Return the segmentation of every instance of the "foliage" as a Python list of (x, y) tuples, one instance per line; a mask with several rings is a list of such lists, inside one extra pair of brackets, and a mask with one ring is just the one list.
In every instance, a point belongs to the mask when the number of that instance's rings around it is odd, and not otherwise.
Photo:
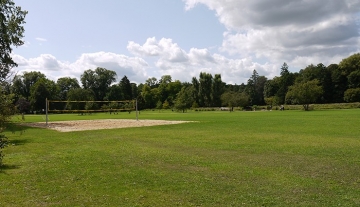
[(249, 102), (250, 98), (245, 92), (239, 93), (241, 92), (237, 92), (229, 91), (230, 92), (225, 92), (221, 97), (223, 105), (230, 107), (231, 107), (231, 111), (233, 111), (233, 108), (236, 107), (244, 107), (248, 105), (249, 105), (250, 101)]
[(20, 98), (17, 100), (15, 105), (17, 110), (21, 113), (25, 113), (29, 112), (31, 104), (31, 103), (24, 98), (20, 97), (22, 98)]
[(212, 106), (219, 107), (221, 106), (221, 95), (223, 94), (224, 90), (225, 83), (222, 81), (221, 76), (220, 74), (215, 74), (213, 79), (212, 88)]
[[(93, 91), (89, 89), (77, 88), (74, 88), (70, 89), (67, 95), (67, 100), (70, 101), (94, 101), (94, 93)], [(81, 102), (68, 102), (66, 108), (70, 110), (84, 110), (86, 104)]]
[[(224, 96), (233, 99), (232, 94), (240, 93), (244, 97), (248, 97), (250, 100), (243, 99), (247, 105), (255, 105), (262, 106), (265, 104), (271, 105), (286, 104), (294, 104), (301, 103), (296, 98), (285, 97), (290, 87), (318, 79), (318, 85), (322, 87), (322, 92), (313, 103), (343, 103), (346, 96), (346, 101), (353, 101), (357, 100), (354, 90), (347, 90), (352, 89), (359, 88), (360, 84), (360, 54), (355, 54), (342, 60), (339, 65), (333, 64), (326, 66), (321, 63), (309, 65), (297, 73), (290, 72), (289, 67), (285, 62), (280, 69), (280, 76), (269, 80), (254, 70), (246, 84), (226, 84), (222, 82), (220, 74), (210, 74), (205, 72), (201, 72), (198, 79), (194, 76), (190, 82), (181, 82), (178, 80), (173, 81), (171, 75), (163, 75), (159, 81), (154, 77), (146, 79), (145, 84), (131, 83), (127, 76), (123, 77), (118, 84), (113, 84), (117, 74), (113, 71), (102, 68), (90, 69), (84, 72), (81, 76), (82, 89), (88, 89), (92, 91), (94, 100), (103, 100), (108, 101), (125, 100), (137, 98), (139, 109), (155, 109), (161, 102), (163, 109), (166, 102), (168, 104), (167, 108), (173, 108), (175, 104), (177, 96), (183, 87), (191, 87), (191, 98), (197, 107), (214, 107), (236, 105), (234, 100), (228, 100)], [(31, 108), (36, 109), (41, 109), (44, 107), (38, 105), (35, 100), (39, 100), (39, 103), (43, 103), (42, 98), (52, 96), (61, 100), (65, 100), (70, 89), (80, 87), (76, 79), (67, 77), (58, 79), (56, 86), (59, 89), (49, 91), (50, 87), (46, 91), (44, 86), (39, 87), (42, 79), (46, 79), (45, 75), (39, 72), (26, 72), (22, 75), (16, 75), (11, 85), (9, 84), (3, 84), (4, 90), (9, 91), (15, 94), (15, 102), (22, 100), (18, 103), (25, 103), (23, 98), (28, 101), (30, 100), (31, 91), (37, 91), (32, 93), (31, 104)], [(63, 105), (52, 103), (57, 108), (65, 108), (64, 103)]]
[(32, 106), (32, 109), (35, 111), (45, 110), (46, 106), (46, 99), (50, 100), (54, 99), (58, 99), (59, 89), (55, 82), (51, 80), (45, 78), (41, 78), (31, 87), (30, 96), (30, 102)]
[[(133, 99), (133, 95), (132, 92), (133, 90), (130, 82), (128, 78), (126, 77), (128, 76), (124, 76), (121, 80), (119, 84), (121, 91), (124, 100), (129, 100)], [(122, 99), (117, 99), (120, 100)]]
[(160, 111), (163, 107), (163, 105), (161, 101), (159, 100), (156, 105), (156, 109), (158, 109)]
[(182, 111), (183, 113), (188, 109), (190, 109), (194, 101), (192, 97), (192, 87), (183, 87), (179, 93), (178, 94), (175, 102), (174, 107), (177, 111)]
[(12, 46), (18, 47), (24, 44), (23, 39), (24, 27), (22, 26), (25, 22), (25, 17), (28, 11), (24, 11), (11, 0), (1, 0), (0, 3), (0, 165), (2, 164), (2, 160), (3, 156), (1, 149), (6, 146), (6, 136), (2, 134), (6, 123), (14, 113), (13, 98), (14, 98), (12, 94), (9, 94), (8, 88), (9, 84), (6, 83), (9, 74), (11, 69), (17, 65), (12, 58), (11, 54), (12, 52)]
[(344, 100), (347, 102), (360, 102), (360, 88), (349, 88), (351, 89), (346, 90), (344, 94)]
[(104, 98), (104, 100), (110, 101), (114, 101), (125, 100), (124, 98), (123, 91), (120, 85), (117, 84), (115, 85), (110, 86), (110, 87)]
[(61, 100), (63, 101), (67, 99), (67, 94), (70, 89), (75, 88), (80, 88), (80, 86), (78, 80), (75, 78), (65, 77), (61, 77), (63, 78), (59, 78), (56, 83), (58, 85), (59, 89), (59, 100)]
[(17, 97), (23, 97), (28, 100), (30, 99), (31, 92), (31, 88), (37, 81), (41, 79), (45, 79), (46, 77), (43, 73), (36, 71), (32, 71), (30, 72), (25, 72), (21, 75), (16, 75), (13, 80), (13, 82), (11, 88), (12, 93), (16, 94)]
[(25, 22), (25, 17), (28, 11), (21, 10), (21, 7), (15, 5), (15, 3), (11, 0), (1, 0), (0, 3), (0, 63), (0, 82), (3, 82), (7, 77), (11, 69), (18, 65), (14, 61), (11, 56), (12, 50), (12, 46), (18, 47), (24, 44), (23, 39), (22, 41), (24, 31), (24, 27), (22, 26)]
[[(7, 146), (8, 142), (7, 137), (3, 134), (0, 134), (0, 167), (2, 166), (2, 162), (4, 155), (2, 151), (3, 148)], [(0, 131), (0, 133), (2, 133), (2, 131)]]
[(202, 107), (210, 107), (212, 102), (212, 94), (211, 87), (212, 89), (213, 78), (211, 74), (205, 72), (201, 72), (200, 74), (199, 81), (199, 105)]
[(286, 95), (286, 100), (294, 104), (302, 104), (304, 108), (304, 110), (308, 111), (309, 109), (309, 104), (314, 103), (321, 95), (323, 91), (321, 86), (319, 86), (319, 81), (316, 79), (311, 81), (295, 83), (294, 85), (289, 87), (289, 90)]
[(1, 110), (0, 119), (0, 167), (2, 163), (3, 153), (1, 149), (5, 147), (7, 144), (7, 139), (5, 135), (3, 134), (2, 134), (5, 128), (5, 124), (9, 121), (10, 121), (12, 115), (14, 114), (15, 110), (13, 104), (13, 97), (12, 95), (8, 95), (3, 92), (1, 86), (0, 89), (0, 112)]
[(84, 71), (80, 78), (82, 84), (84, 89), (89, 89), (93, 91), (95, 96), (95, 100), (100, 101), (104, 100), (105, 97), (111, 84), (116, 81), (116, 72), (114, 71), (108, 70), (104, 68), (98, 67), (94, 70), (91, 70), (91, 69)]
[(163, 109), (169, 109), (170, 107), (169, 102), (166, 100), (165, 100), (162, 106)]

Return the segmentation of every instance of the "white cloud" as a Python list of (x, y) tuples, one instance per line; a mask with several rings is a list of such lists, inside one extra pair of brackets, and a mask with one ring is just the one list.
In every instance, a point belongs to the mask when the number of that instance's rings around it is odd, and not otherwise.
[(53, 56), (49, 54), (43, 54), (38, 57), (27, 59), (21, 56), (14, 54), (12, 56), (14, 61), (18, 63), (19, 67), (14, 69), (18, 72), (31, 71), (39, 71), (45, 74), (49, 79), (56, 80), (61, 77), (72, 77), (80, 79), (81, 74), (86, 70), (91, 69), (96, 69), (96, 67), (103, 67), (109, 70), (112, 70), (116, 72), (119, 80), (125, 75), (133, 82), (143, 82), (147, 77), (146, 69), (148, 66), (147, 62), (141, 58), (135, 57), (130, 57), (123, 55), (105, 52), (98, 52), (96, 53), (86, 53), (81, 55), (76, 61), (72, 63), (59, 61)]
[(155, 53), (157, 58), (155, 65), (159, 70), (158, 72), (158, 77), (165, 75), (171, 75), (173, 79), (177, 79), (183, 81), (191, 81), (191, 77), (198, 77), (201, 71), (213, 74), (221, 74), (224, 82), (231, 83), (235, 83), (240, 84), (247, 81), (247, 80), (251, 75), (254, 69), (257, 70), (260, 75), (265, 75), (269, 77), (275, 76), (278, 69), (269, 64), (259, 64), (254, 62), (252, 58), (232, 59), (219, 54), (211, 54), (208, 49), (191, 48), (188, 53), (170, 39), (166, 38), (162, 38), (159, 42), (154, 38), (148, 38), (146, 42), (142, 45), (134, 42), (129, 42), (127, 47), (129, 51), (135, 55), (138, 55), (144, 57), (154, 57)]
[(139, 44), (132, 41), (129, 42), (127, 48), (131, 53), (135, 55), (146, 56), (159, 56), (164, 59), (168, 60), (172, 62), (183, 62), (187, 61), (188, 57), (186, 56), (186, 52), (180, 48), (177, 44), (172, 42), (172, 39), (164, 38), (163, 38), (159, 41), (157, 41), (155, 37), (151, 37), (153, 38), (148, 38), (144, 44), (143, 45), (139, 45)]
[(38, 40), (36, 41), (46, 42), (47, 40), (47, 39), (39, 37), (38, 37), (34, 39)]
[[(360, 2), (357, 0), (346, 0), (342, 1), (332, 0), (274, 0), (270, 1), (256, 0), (249, 1), (241, 0), (184, 0), (187, 11), (199, 4), (204, 4), (210, 9), (215, 11), (220, 22), (225, 25), (228, 30), (224, 34), (224, 38), (221, 51), (231, 54), (237, 54), (243, 57), (250, 57), (263, 58), (272, 64), (279, 65), (283, 62), (293, 63), (293, 67), (301, 68), (305, 67), (309, 60), (316, 60), (326, 64), (334, 63), (340, 59), (359, 51), (359, 22), (357, 16), (360, 11)], [(311, 62), (315, 64), (320, 62)]]

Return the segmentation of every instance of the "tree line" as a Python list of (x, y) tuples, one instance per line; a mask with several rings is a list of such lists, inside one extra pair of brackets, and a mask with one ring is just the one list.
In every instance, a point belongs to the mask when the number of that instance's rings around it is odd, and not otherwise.
[(139, 109), (173, 109), (184, 111), (189, 108), (206, 107), (242, 107), (260, 105), (303, 104), (306, 111), (309, 103), (326, 103), (355, 102), (360, 101), (360, 54), (355, 54), (344, 59), (338, 64), (333, 64), (326, 66), (322, 64), (310, 65), (298, 72), (292, 73), (286, 63), (281, 66), (280, 75), (270, 79), (260, 75), (255, 69), (247, 82), (239, 85), (222, 82), (221, 74), (200, 73), (198, 78), (194, 76), (190, 82), (182, 82), (178, 80), (172, 80), (171, 75), (164, 75), (158, 80), (154, 77), (148, 79), (143, 83), (138, 84), (132, 83), (125, 75), (116, 83), (117, 73), (101, 67), (84, 71), (80, 78), (80, 83), (76, 78), (66, 77), (59, 78), (56, 82), (47, 78), (43, 73), (35, 71), (27, 72), (15, 76), (11, 82), (5, 87), (6, 93), (14, 95), (14, 103), (20, 112), (25, 113), (32, 111), (40, 111), (45, 108), (45, 99), (65, 101), (116, 101), (137, 99)]

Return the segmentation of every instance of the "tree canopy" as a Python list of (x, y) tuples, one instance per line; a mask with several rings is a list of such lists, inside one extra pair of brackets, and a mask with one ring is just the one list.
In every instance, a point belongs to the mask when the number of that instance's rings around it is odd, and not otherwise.
[(15, 5), (15, 3), (11, 0), (1, 0), (0, 3), (0, 81), (4, 81), (9, 73), (11, 69), (18, 65), (14, 61), (11, 56), (12, 48), (13, 46), (17, 47), (23, 45), (24, 43), (22, 39), (24, 35), (24, 29), (23, 25), (25, 22), (25, 17), (28, 11), (21, 10), (21, 7)]

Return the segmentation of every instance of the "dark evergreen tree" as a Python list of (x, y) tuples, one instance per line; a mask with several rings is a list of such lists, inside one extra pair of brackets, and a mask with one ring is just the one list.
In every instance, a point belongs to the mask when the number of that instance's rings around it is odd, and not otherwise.
[(124, 76), (121, 80), (119, 84), (119, 85), (121, 89), (122, 95), (123, 93), (123, 98), (126, 100), (131, 100), (133, 98), (132, 91), (132, 87), (130, 82), (128, 78), (126, 77), (128, 76)]

